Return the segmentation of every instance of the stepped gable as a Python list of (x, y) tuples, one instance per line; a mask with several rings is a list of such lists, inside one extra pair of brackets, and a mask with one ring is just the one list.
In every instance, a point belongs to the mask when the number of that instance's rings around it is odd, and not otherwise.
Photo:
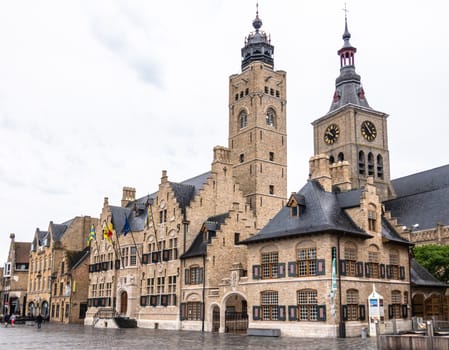
[(432, 229), (438, 224), (449, 225), (449, 213), (447, 208), (449, 208), (449, 165), (440, 167), (407, 176), (393, 180), (392, 184), (396, 192), (396, 198), (385, 202), (385, 209), (391, 212), (392, 217), (397, 218), (399, 224), (408, 227), (418, 224), (419, 230)]
[(246, 244), (276, 239), (287, 238), (315, 233), (334, 232), (343, 232), (363, 238), (369, 238), (373, 237), (360, 229), (344, 211), (340, 205), (336, 193), (329, 192), (325, 192), (321, 186), (317, 181), (311, 180), (298, 192), (304, 197), (305, 207), (302, 213), (297, 217), (292, 217), (288, 206), (282, 208), (274, 218), (256, 235), (242, 242)]
[(195, 238), (192, 244), (186, 252), (179, 257), (182, 259), (190, 258), (194, 257), (205, 256), (207, 252), (207, 244), (211, 241), (205, 240), (203, 234), (204, 230), (208, 231), (209, 238), (211, 237), (215, 237), (216, 233), (220, 228), (221, 224), (223, 224), (228, 217), (229, 217), (229, 213), (225, 213), (210, 217), (204, 222), (202, 228)]
[(440, 281), (436, 278), (428, 271), (414, 259), (411, 259), (411, 281), (412, 285), (420, 287), (431, 287), (436, 288), (434, 287), (448, 288), (448, 285)]

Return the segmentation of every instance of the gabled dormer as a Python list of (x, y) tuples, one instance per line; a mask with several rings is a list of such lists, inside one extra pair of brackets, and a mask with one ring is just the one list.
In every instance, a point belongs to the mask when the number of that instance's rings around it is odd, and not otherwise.
[(305, 197), (302, 195), (298, 193), (292, 193), (287, 203), (287, 207), (291, 208), (290, 209), (290, 216), (293, 217), (300, 217), (304, 213), (306, 208), (305, 201)]

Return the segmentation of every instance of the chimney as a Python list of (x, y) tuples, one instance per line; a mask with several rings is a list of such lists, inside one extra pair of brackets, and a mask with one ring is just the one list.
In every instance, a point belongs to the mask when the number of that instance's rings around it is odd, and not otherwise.
[(123, 187), (121, 205), (122, 207), (126, 207), (130, 202), (135, 200), (136, 190), (135, 188), (129, 187)]
[(310, 158), (309, 163), (310, 179), (318, 181), (326, 192), (332, 192), (332, 181), (330, 173), (329, 157), (323, 154), (319, 154)]

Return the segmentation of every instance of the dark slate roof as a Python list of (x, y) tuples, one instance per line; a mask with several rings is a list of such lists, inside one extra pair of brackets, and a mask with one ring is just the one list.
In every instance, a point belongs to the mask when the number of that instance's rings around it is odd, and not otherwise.
[[(201, 229), (192, 244), (186, 252), (179, 257), (183, 259), (201, 256), (205, 256), (207, 252), (207, 247), (208, 241), (203, 239), (203, 233)], [(209, 234), (215, 235), (216, 232), (229, 216), (229, 213), (226, 213), (214, 216), (208, 218), (203, 224), (207, 229)]]
[(245, 244), (283, 238), (289, 238), (308, 234), (333, 231), (347, 233), (358, 236), (362, 238), (371, 238), (372, 236), (366, 233), (356, 225), (341, 207), (338, 201), (337, 194), (332, 192), (325, 192), (321, 186), (317, 181), (311, 180), (298, 192), (305, 197), (305, 208), (299, 217), (291, 217), (289, 207), (283, 207), (270, 222), (257, 234), (242, 242)]
[(404, 239), (399, 235), (386, 218), (382, 216), (382, 237), (388, 240), (393, 242), (411, 246), (415, 245), (409, 241)]
[(449, 287), (448, 285), (440, 281), (436, 278), (428, 271), (414, 259), (411, 259), (411, 281), (412, 285), (422, 287), (430, 287), (434, 288), (436, 287), (445, 288)]
[(86, 247), (84, 250), (80, 251), (74, 251), (68, 252), (68, 260), (69, 266), (67, 267), (70, 271), (74, 269), (78, 266), (89, 256), (90, 252), (90, 247)]
[(341, 192), (336, 192), (338, 202), (341, 208), (347, 209), (350, 208), (356, 207), (360, 205), (360, 200), (362, 192), (362, 189), (357, 189), (353, 190)]
[(15, 256), (15, 263), (28, 263), (29, 261), (29, 256), (31, 247), (31, 243), (27, 242), (14, 242)]
[(171, 182), (170, 184), (174, 193), (176, 199), (180, 207), (183, 209), (188, 205), (193, 198), (195, 194), (195, 186), (188, 184), (177, 183)]
[(417, 223), (419, 226), (419, 230), (433, 228), (439, 223), (445, 225), (449, 225), (449, 165), (440, 167), (393, 180), (392, 184), (396, 193), (396, 198), (385, 202), (386, 209), (390, 211), (393, 217), (397, 218), (399, 224), (410, 228)]
[(115, 206), (109, 206), (112, 214), (112, 223), (117, 235), (121, 236), (125, 223), (125, 217), (127, 217), (130, 228), (132, 232), (138, 231), (142, 231), (145, 226), (147, 218), (147, 211), (138, 210), (136, 211), (127, 207), (126, 208)]
[[(54, 241), (60, 241), (63, 236), (69, 225), (62, 223), (64, 224), (56, 224), (51, 221), (50, 224), (50, 230), (52, 233), (53, 242)], [(72, 220), (68, 222), (70, 223), (69, 224), (73, 221)]]

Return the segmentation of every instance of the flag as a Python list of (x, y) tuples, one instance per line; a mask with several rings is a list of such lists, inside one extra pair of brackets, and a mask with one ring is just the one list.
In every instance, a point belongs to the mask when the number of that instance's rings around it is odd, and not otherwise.
[(112, 234), (113, 228), (112, 221), (108, 226), (105, 220), (104, 222), (103, 225), (103, 235), (105, 240), (111, 241), (113, 233)]
[(334, 292), (337, 288), (337, 271), (336, 258), (334, 257), (332, 261), (332, 288), (331, 288)]
[(123, 227), (122, 232), (124, 235), (125, 237), (130, 231), (131, 233), (131, 230), (129, 222), (127, 217), (125, 214), (125, 222)]
[(90, 246), (92, 240), (96, 239), (96, 236), (95, 229), (94, 225), (91, 225), (91, 227), (89, 235), (87, 239), (87, 245)]

